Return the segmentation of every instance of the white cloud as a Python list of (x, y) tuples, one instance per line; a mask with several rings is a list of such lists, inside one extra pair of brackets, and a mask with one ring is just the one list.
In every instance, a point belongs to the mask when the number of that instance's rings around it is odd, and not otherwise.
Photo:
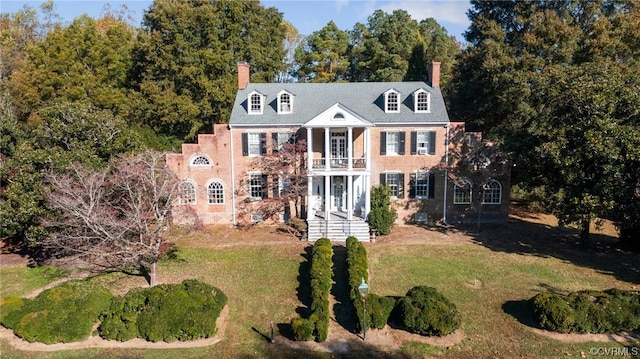
[(349, 0), (336, 0), (336, 11), (340, 12), (341, 9), (349, 5)]
[(428, 18), (434, 18), (440, 24), (446, 23), (460, 25), (468, 25), (469, 23), (466, 13), (470, 6), (468, 1), (455, 0), (449, 1), (412, 0), (411, 0), (393, 1), (380, 7), (384, 11), (390, 14), (393, 10), (400, 9), (406, 10), (415, 20), (419, 21)]

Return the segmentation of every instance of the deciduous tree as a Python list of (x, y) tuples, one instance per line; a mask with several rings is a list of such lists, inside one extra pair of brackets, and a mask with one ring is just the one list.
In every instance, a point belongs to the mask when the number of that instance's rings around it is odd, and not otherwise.
[(108, 167), (95, 170), (76, 164), (72, 165), (68, 171), (59, 173), (49, 172), (46, 177), (50, 190), (46, 195), (48, 205), (56, 214), (44, 220), (45, 226), (51, 230), (49, 237), (41, 243), (50, 253), (55, 262), (72, 263), (76, 266), (102, 271), (117, 270), (132, 272), (139, 270), (148, 275), (150, 285), (155, 285), (157, 280), (157, 263), (166, 242), (162, 236), (170, 225), (172, 204), (177, 189), (177, 178), (166, 166), (164, 153), (148, 151), (139, 154), (122, 156), (112, 161)]
[(260, 214), (263, 218), (277, 219), (280, 214), (290, 214), (292, 204), (294, 216), (299, 219), (304, 212), (303, 208), (307, 194), (307, 169), (305, 156), (307, 149), (305, 140), (298, 137), (297, 130), (293, 129), (287, 133), (291, 136), (285, 141), (280, 141), (276, 138), (272, 139), (270, 147), (266, 154), (255, 159), (240, 184), (237, 194), (247, 196), (249, 191), (249, 172), (264, 174), (263, 191), (266, 195), (259, 201), (247, 201), (240, 206), (239, 212), (241, 217), (254, 213)]

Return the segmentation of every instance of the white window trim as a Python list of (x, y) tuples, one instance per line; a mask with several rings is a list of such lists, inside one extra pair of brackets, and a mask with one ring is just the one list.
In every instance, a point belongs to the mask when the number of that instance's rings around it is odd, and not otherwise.
[[(390, 130), (392, 131), (387, 131), (385, 132), (386, 140), (386, 147), (385, 152), (386, 150), (386, 156), (399, 156), (400, 142), (400, 131)], [(396, 133), (396, 142), (395, 140), (396, 146), (394, 150), (395, 151), (389, 151), (390, 147), (391, 141), (389, 141), (390, 136), (388, 136), (392, 133)]]
[[(400, 111), (401, 99), (401, 94), (397, 91), (393, 89), (390, 89), (384, 93), (384, 107), (385, 113), (399, 113)], [(392, 93), (396, 95), (396, 109), (394, 110), (390, 110), (389, 107), (390, 103), (389, 101), (389, 97)]]
[[(249, 190), (248, 196), (251, 200), (256, 201), (263, 200), (262, 193), (264, 193), (265, 189), (262, 180), (263, 173), (259, 172), (250, 172), (248, 173), (249, 179), (249, 184), (248, 182)], [(260, 182), (260, 196), (252, 196), (252, 189), (254, 186), (251, 182), (254, 176), (258, 177)]]
[[(294, 95), (286, 91), (281, 91), (277, 96), (277, 113), (280, 114), (292, 114), (293, 112), (294, 100)], [(284, 111), (282, 110), (282, 106), (283, 104), (282, 99), (284, 95), (288, 95), (289, 99), (289, 111)]]
[(471, 204), (473, 200), (473, 193), (472, 186), (471, 182), (465, 179), (461, 181), (465, 183), (465, 188), (468, 184), (469, 188), (469, 201), (458, 201), (456, 197), (456, 192), (463, 189), (464, 188), (457, 183), (454, 184), (454, 194), (453, 196), (454, 204)]
[[(430, 172), (428, 171), (416, 171), (415, 174), (415, 180), (414, 187), (415, 198), (418, 199), (429, 199), (430, 176)], [(425, 187), (426, 194), (424, 195), (418, 195), (418, 185), (419, 177), (420, 175), (424, 175), (426, 184)]]
[[(197, 154), (193, 156), (192, 157), (189, 162), (189, 165), (193, 167), (210, 167), (212, 166), (212, 162), (210, 158), (208, 156), (201, 154)], [(204, 158), (209, 163), (207, 164), (203, 164), (197, 163), (199, 164), (193, 163), (199, 158)]]
[[(225, 184), (219, 179), (212, 179), (207, 182), (205, 189), (206, 187), (207, 199), (207, 204), (210, 205), (221, 205), (225, 204)], [(214, 183), (218, 183), (221, 187), (222, 195), (222, 202), (218, 202), (212, 203), (210, 200), (210, 190), (209, 186)]]
[[(248, 114), (253, 115), (259, 115), (263, 114), (265, 105), (265, 96), (262, 94), (256, 91), (252, 91), (252, 92), (248, 94), (247, 101), (247, 108)], [(259, 107), (260, 105), (260, 110), (253, 110), (252, 105), (252, 99), (254, 95), (258, 95), (260, 100)]]
[[(414, 112), (417, 113), (430, 113), (431, 111), (431, 93), (423, 89), (418, 89), (418, 90), (414, 92)], [(419, 94), (423, 93), (427, 95), (427, 110), (419, 110), (419, 105), (418, 100)]]
[(403, 173), (399, 171), (386, 171), (384, 172), (385, 176), (385, 185), (389, 187), (389, 189), (393, 187), (389, 185), (389, 175), (395, 175), (396, 177), (396, 181), (395, 185), (396, 193), (393, 193), (393, 189), (392, 188), (392, 192), (391, 199), (398, 199), (397, 193), (399, 193), (400, 185), (400, 175)]
[[(197, 204), (197, 186), (195, 182), (193, 180), (189, 179), (185, 179), (178, 184), (178, 203), (181, 205), (193, 205)], [(187, 183), (191, 185), (193, 189), (193, 202), (187, 202), (183, 201), (182, 190), (180, 186), (185, 183)]]
[[(247, 132), (247, 156), (250, 157), (261, 157), (262, 155), (262, 143), (261, 139), (262, 135), (262, 132)], [(253, 153), (252, 150), (252, 143), (251, 138), (253, 137), (257, 137), (257, 149), (257, 153)], [(254, 147), (256, 144), (254, 143), (253, 143)]]
[[(483, 193), (482, 204), (493, 205), (498, 205), (502, 203), (502, 195), (503, 189), (502, 185), (499, 181), (495, 180), (489, 180), (483, 187)], [(486, 202), (486, 196), (485, 196), (488, 186), (493, 183), (497, 183), (499, 192), (498, 201), (496, 202)]]

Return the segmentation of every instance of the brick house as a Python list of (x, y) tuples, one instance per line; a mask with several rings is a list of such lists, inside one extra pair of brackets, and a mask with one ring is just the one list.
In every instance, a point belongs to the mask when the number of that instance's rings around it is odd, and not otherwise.
[(214, 125), (214, 134), (201, 134), (196, 144), (183, 144), (181, 153), (167, 155), (168, 166), (181, 180), (175, 220), (179, 220), (180, 209), (192, 208), (205, 225), (264, 220), (257, 214), (248, 214), (239, 210), (267, 197), (271, 188), (282, 188), (284, 182), (271, 174), (252, 172), (252, 164), (292, 139), (306, 143), (306, 194), (303, 218), (308, 222), (308, 239), (313, 240), (325, 236), (339, 241), (351, 235), (368, 241), (370, 229), (365, 220), (371, 208), (370, 188), (380, 184), (390, 186), (398, 213), (397, 223), (407, 223), (444, 221), (450, 223), (476, 220), (481, 212), (483, 221), (502, 221), (508, 216), (509, 173), (487, 178), (479, 205), (474, 206), (471, 182), (459, 176), (453, 181), (445, 164), (462, 160), (448, 158), (463, 142), (479, 136), (465, 133), (463, 123), (450, 122), (439, 86), (440, 63), (434, 62), (430, 69), (430, 82), (300, 83), (249, 83), (249, 64), (238, 63), (238, 91), (228, 124)]

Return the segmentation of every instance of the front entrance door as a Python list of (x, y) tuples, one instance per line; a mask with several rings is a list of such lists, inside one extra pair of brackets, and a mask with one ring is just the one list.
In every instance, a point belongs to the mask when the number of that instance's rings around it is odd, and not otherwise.
[(345, 188), (344, 177), (340, 176), (338, 177), (332, 177), (332, 210), (337, 211), (345, 211), (344, 204)]

